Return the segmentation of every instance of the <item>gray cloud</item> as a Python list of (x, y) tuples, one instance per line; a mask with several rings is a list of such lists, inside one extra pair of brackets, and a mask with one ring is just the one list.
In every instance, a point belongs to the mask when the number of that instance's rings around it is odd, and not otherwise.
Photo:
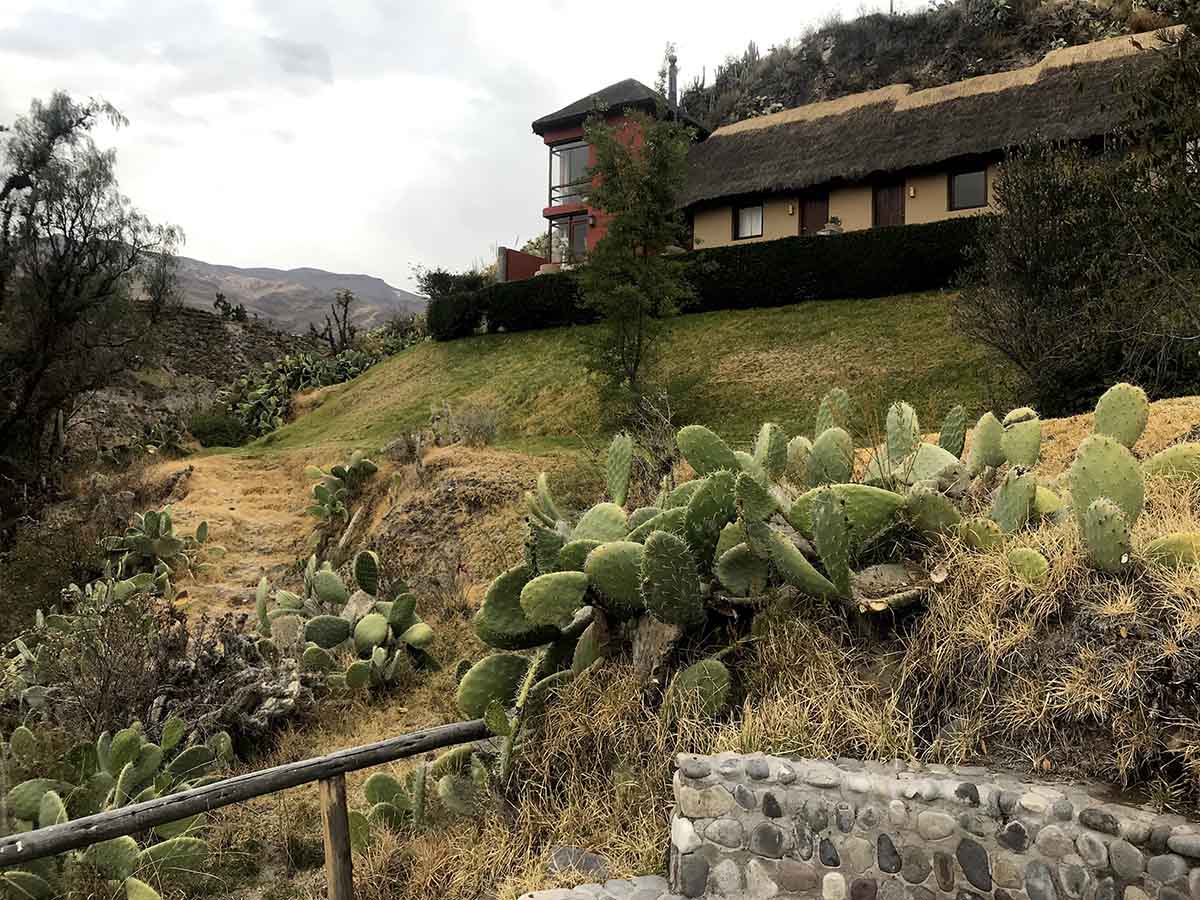
[(316, 43), (302, 42), (272, 37), (263, 37), (263, 43), (269, 55), (273, 57), (283, 72), (304, 78), (312, 78), (328, 84), (333, 82), (333, 70), (329, 53), (324, 46)]

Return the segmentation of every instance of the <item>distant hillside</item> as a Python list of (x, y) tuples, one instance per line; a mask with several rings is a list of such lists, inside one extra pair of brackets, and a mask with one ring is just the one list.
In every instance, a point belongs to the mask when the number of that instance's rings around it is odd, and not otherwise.
[(729, 56), (723, 64), (685, 88), (681, 99), (689, 113), (714, 127), (781, 110), (904, 82), (920, 89), (1031, 65), (1051, 50), (1154, 29), (1170, 23), (1170, 19), (1150, 7), (1171, 5), (1163, 0), (1148, 0), (1135, 6), (1126, 0), (939, 0), (926, 10), (900, 15), (872, 14), (845, 21), (832, 19), (797, 38), (781, 34), (787, 40), (763, 53), (752, 43), (740, 57)]
[(382, 324), (397, 313), (424, 312), (425, 299), (415, 294), (395, 288), (378, 278), (365, 275), (332, 273), (312, 268), (285, 270), (269, 268), (244, 268), (212, 264), (181, 256), (179, 263), (179, 276), (185, 305), (211, 310), (216, 292), (220, 291), (232, 304), (243, 303), (251, 315), (255, 313), (283, 329), (294, 332), (306, 331), (309, 323), (321, 325), (337, 290), (343, 288), (353, 291), (359, 301), (354, 308), (354, 319), (362, 327), (367, 328)]

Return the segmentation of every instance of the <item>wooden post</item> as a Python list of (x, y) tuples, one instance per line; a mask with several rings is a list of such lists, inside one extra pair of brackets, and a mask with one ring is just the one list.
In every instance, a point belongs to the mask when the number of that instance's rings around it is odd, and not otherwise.
[(324, 851), (329, 900), (353, 900), (353, 871), (347, 805), (345, 776), (340, 774), (320, 781), (320, 799), (324, 829)]

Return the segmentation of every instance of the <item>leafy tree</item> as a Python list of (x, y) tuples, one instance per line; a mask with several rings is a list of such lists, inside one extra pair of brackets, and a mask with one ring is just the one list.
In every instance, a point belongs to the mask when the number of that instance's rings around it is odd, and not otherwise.
[(687, 152), (692, 138), (691, 129), (662, 111), (656, 116), (630, 112), (623, 123), (609, 124), (595, 116), (585, 126), (585, 138), (596, 152), (588, 204), (602, 210), (607, 231), (589, 256), (581, 271), (582, 301), (603, 319), (595, 338), (588, 341), (589, 367), (604, 379), (610, 399), (636, 406), (644, 392), (646, 375), (664, 330), (664, 322), (692, 292), (677, 261), (668, 251), (685, 241), (685, 223), (675, 203), (684, 183)]
[(179, 287), (177, 250), (184, 240), (183, 230), (175, 226), (157, 226), (156, 242), (159, 247), (158, 252), (146, 254), (142, 266), (142, 286), (148, 302), (150, 321), (156, 324), (165, 310), (181, 303), (182, 295)]
[(521, 248), (521, 252), (527, 253), (548, 260), (550, 257), (550, 245), (548, 232), (542, 232), (536, 236), (527, 240)]
[(134, 303), (135, 287), (152, 253), (172, 252), (177, 230), (153, 226), (117, 189), (114, 151), (98, 149), (89, 133), (101, 119), (120, 125), (124, 121), (110, 105), (98, 101), (78, 102), (59, 92), (46, 102), (33, 101), (28, 114), (17, 119), (7, 132), (0, 160), (0, 456), (13, 460), (43, 460), (52, 446), (51, 435), (69, 421), (82, 395), (108, 385), (117, 374), (139, 364), (139, 354), (145, 352), (149, 323), (146, 305)]

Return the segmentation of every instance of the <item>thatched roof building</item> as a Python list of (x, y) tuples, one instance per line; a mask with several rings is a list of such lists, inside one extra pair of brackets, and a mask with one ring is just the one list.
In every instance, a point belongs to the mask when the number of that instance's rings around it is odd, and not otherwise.
[(978, 77), (940, 87), (917, 91), (908, 85), (896, 85), (827, 102), (807, 105), (721, 127), (690, 150), (687, 185), (680, 205), (690, 207), (756, 195), (794, 193), (813, 187), (865, 181), (879, 174), (917, 170), (966, 158), (994, 155), (1034, 137), (1081, 140), (1112, 132), (1129, 113), (1128, 101), (1118, 87), (1121, 76), (1156, 63), (1156, 54), (1144, 51), (1159, 44), (1154, 34), (1142, 34), (1053, 51), (1036, 65), (1014, 71)]

